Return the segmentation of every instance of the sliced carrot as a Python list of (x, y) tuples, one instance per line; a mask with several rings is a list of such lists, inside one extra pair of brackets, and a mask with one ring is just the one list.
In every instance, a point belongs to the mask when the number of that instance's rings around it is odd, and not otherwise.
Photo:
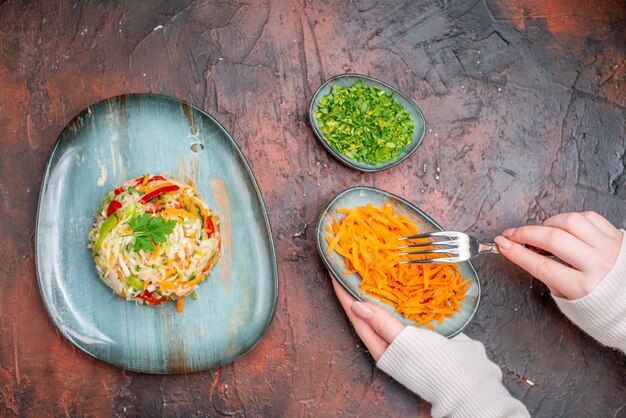
[(172, 280), (170, 281), (160, 281), (159, 284), (159, 289), (167, 291), (168, 290), (173, 290), (177, 289), (181, 281), (177, 280)]
[(194, 279), (186, 282), (183, 282), (183, 286), (188, 287), (195, 285), (195, 284), (200, 282), (204, 277), (204, 273), (200, 274)]
[(370, 204), (351, 209), (347, 208), (338, 208), (337, 213), (344, 218), (339, 222), (334, 218), (331, 224), (326, 228), (327, 234), (324, 238), (328, 244), (327, 253), (335, 252), (343, 257), (346, 270), (345, 274), (358, 273), (361, 277), (361, 291), (375, 297), (392, 306), (402, 315), (420, 325), (433, 329), (432, 320), (440, 323), (460, 309), (460, 304), (470, 286), (470, 281), (463, 278), (456, 264), (399, 264), (399, 261), (406, 260), (409, 256), (398, 256), (398, 237), (419, 233), (418, 228), (406, 215), (397, 211), (387, 203), (380, 209)]
[(169, 208), (170, 207), (163, 209), (163, 213), (169, 217), (186, 217), (192, 219), (197, 218), (197, 215), (195, 215), (188, 211), (183, 209)]
[(334, 239), (331, 241), (327, 250), (327, 254), (330, 254), (338, 243), (342, 235), (344, 235), (340, 232), (342, 231), (338, 232)]
[(179, 313), (183, 311), (183, 306), (185, 297), (183, 296), (184, 297), (180, 297), (177, 302), (177, 306), (176, 309)]
[(155, 260), (157, 257), (159, 253), (160, 249), (160, 244), (156, 244), (154, 247), (154, 252), (153, 250), (152, 255), (150, 259), (151, 260)]

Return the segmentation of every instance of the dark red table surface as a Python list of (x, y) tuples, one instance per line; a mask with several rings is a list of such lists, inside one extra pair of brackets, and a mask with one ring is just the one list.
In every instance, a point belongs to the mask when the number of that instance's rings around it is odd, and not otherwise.
[[(0, 395), (0, 416), (428, 416), (430, 406), (377, 369), (341, 312), (314, 243), (315, 222), (322, 208), (339, 191), (354, 184), (375, 186), (410, 199), (447, 228), (471, 232), (488, 241), (508, 226), (537, 222), (562, 211), (596, 210), (621, 227), (626, 225), (626, 1), (551, 0), (407, 1), (161, 1), (145, 2), (3, 1), (0, 5)], [(255, 349), (232, 364), (202, 373), (160, 376), (126, 372), (85, 355), (60, 336), (46, 313), (37, 286), (33, 245), (38, 194), (47, 160), (62, 128), (83, 108), (112, 95), (151, 91), (187, 100), (211, 114), (232, 133), (255, 173), (267, 205), (276, 245), (280, 276), (279, 306), (267, 335)], [(488, 356), (502, 367), (505, 386), (537, 416), (626, 416), (625, 355), (599, 345), (562, 316), (543, 285), (498, 256), (486, 256), (475, 261), (483, 287), (481, 306), (465, 333), (484, 342)], [(348, 71), (375, 76), (400, 89), (421, 107), (429, 124), (424, 142), (414, 155), (397, 167), (375, 174), (362, 174), (340, 165), (316, 140), (306, 117), (311, 96), (323, 80)]]

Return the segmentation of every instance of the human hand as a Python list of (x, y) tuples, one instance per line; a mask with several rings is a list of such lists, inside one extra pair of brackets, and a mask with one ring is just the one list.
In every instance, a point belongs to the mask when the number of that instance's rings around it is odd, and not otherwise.
[[(506, 230), (494, 240), (504, 256), (546, 284), (555, 296), (573, 300), (581, 298), (591, 293), (613, 267), (622, 245), (623, 233), (602, 216), (594, 212), (583, 212), (579, 213), (563, 213), (549, 218), (540, 226), (523, 226)], [(567, 264), (544, 256), (524, 247), (525, 243), (548, 251)]]
[(377, 362), (394, 338), (406, 327), (388, 311), (374, 304), (366, 302), (358, 302), (331, 276), (334, 289), (337, 296), (355, 330), (375, 360)]

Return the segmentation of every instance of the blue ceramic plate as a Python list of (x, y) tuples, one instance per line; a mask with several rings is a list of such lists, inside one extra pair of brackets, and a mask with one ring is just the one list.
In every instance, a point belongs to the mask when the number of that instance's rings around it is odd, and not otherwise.
[[(324, 238), (327, 233), (326, 227), (332, 224), (333, 216), (339, 221), (345, 216), (336, 212), (338, 208), (346, 208), (350, 209), (370, 203), (375, 206), (381, 207), (386, 203), (390, 204), (394, 210), (403, 213), (414, 222), (419, 231), (427, 232), (443, 230), (434, 220), (415, 206), (398, 196), (375, 188), (360, 186), (347, 189), (340, 193), (329, 203), (320, 216), (317, 227), (317, 244), (319, 253), (325, 265), (336, 280), (354, 297), (358, 300), (372, 302), (390, 311), (401, 321), (407, 325), (413, 325), (412, 321), (393, 311), (393, 308), (377, 299), (360, 293), (360, 287), (361, 277), (357, 274), (344, 274), (343, 257), (333, 251), (329, 256), (326, 252), (328, 244)], [(460, 333), (473, 317), (477, 309), (480, 298), (480, 284), (477, 274), (470, 261), (458, 263), (460, 271), (464, 277), (471, 279), (471, 285), (465, 297), (461, 303), (461, 311), (439, 324), (433, 320), (434, 331), (446, 337), (451, 337)]]
[[(368, 76), (353, 74), (337, 75), (323, 83), (315, 93), (311, 101), (309, 111), (309, 116), (312, 128), (317, 137), (325, 148), (340, 161), (351, 168), (366, 172), (373, 172), (380, 171), (395, 166), (411, 155), (419, 146), (422, 142), (425, 132), (425, 119), (420, 109), (406, 96), (396, 89), (381, 81)], [(408, 113), (416, 129), (411, 136), (411, 141), (396, 158), (387, 162), (374, 165), (358, 161), (348, 157), (336, 150), (326, 142), (325, 137), (319, 126), (316, 116), (320, 99), (329, 94), (334, 84), (343, 87), (351, 87), (359, 80), (361, 80), (365, 86), (373, 86), (388, 92), (392, 92), (396, 101), (403, 106)]]
[[(205, 370), (234, 361), (258, 343), (268, 328), (276, 309), (278, 286), (276, 257), (264, 202), (249, 166), (233, 139), (211, 116), (189, 105), (165, 96), (138, 94), (115, 97), (91, 106), (70, 122), (59, 138), (47, 167), (41, 189), (36, 232), (36, 261), (41, 295), (52, 320), (63, 335), (80, 349), (97, 358), (128, 370), (152, 373), (179, 373)], [(186, 300), (183, 313), (177, 313), (173, 302), (154, 308), (128, 302), (116, 296), (100, 281), (89, 249), (87, 236), (104, 195), (122, 182), (146, 173), (165, 174), (185, 180), (194, 180), (201, 195), (220, 217), (223, 242), (221, 257), (206, 281), (198, 288), (198, 300)]]

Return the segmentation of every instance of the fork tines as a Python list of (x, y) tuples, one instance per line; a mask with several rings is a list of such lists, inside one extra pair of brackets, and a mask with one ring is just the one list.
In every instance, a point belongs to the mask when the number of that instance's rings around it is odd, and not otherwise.
[(398, 249), (404, 249), (426, 247), (432, 247), (428, 249), (416, 251), (405, 251), (400, 253), (401, 256), (418, 255), (436, 255), (437, 257), (433, 258), (413, 259), (400, 261), (400, 264), (404, 264), (415, 263), (420, 264), (449, 263), (454, 261), (454, 258), (459, 256), (459, 241), (460, 237), (459, 234), (451, 231), (439, 231), (437, 232), (425, 233), (397, 238), (401, 241), (432, 238), (438, 239), (443, 237), (443, 240), (437, 240), (411, 244), (399, 246)]
[(422, 233), (421, 234), (406, 236), (398, 238), (398, 240), (419, 239), (429, 238), (434, 237), (448, 237), (459, 238), (460, 234), (459, 232), (451, 231), (438, 231), (434, 232)]

